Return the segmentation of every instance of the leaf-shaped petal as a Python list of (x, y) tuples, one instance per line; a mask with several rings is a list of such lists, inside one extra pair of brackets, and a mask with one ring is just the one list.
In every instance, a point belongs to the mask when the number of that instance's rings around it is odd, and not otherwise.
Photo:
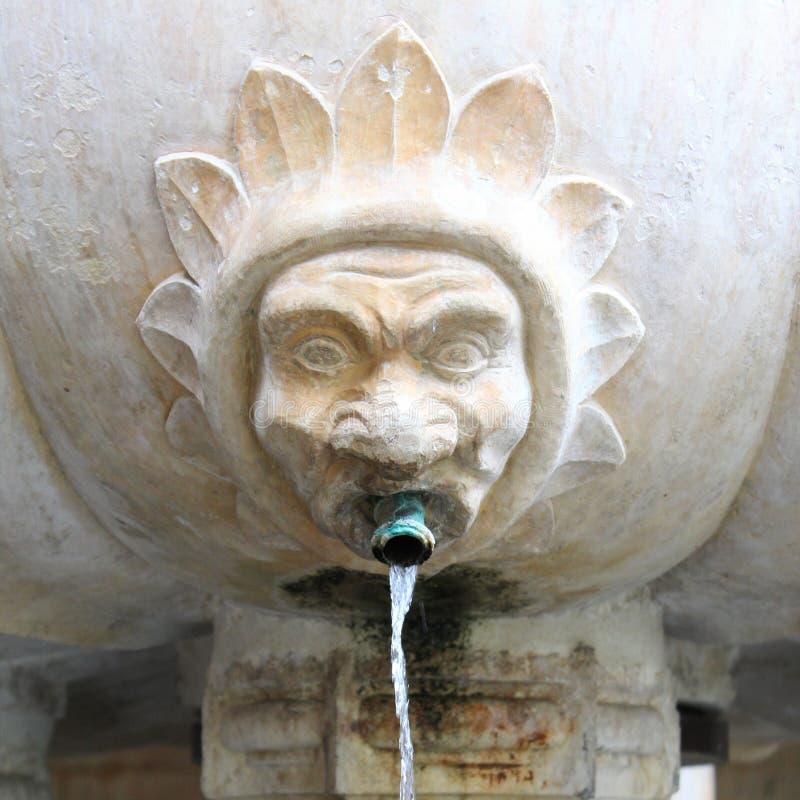
[(543, 554), (552, 548), (555, 534), (555, 518), (552, 504), (548, 499), (533, 504), (516, 520), (504, 536), (501, 544), (496, 545), (497, 551), (507, 558), (525, 558)]
[(165, 423), (165, 431), (170, 444), (185, 460), (194, 466), (210, 474), (225, 480), (231, 480), (215, 448), (215, 439), (200, 402), (193, 396), (183, 395), (173, 403)]
[(137, 319), (137, 324), (145, 344), (166, 370), (197, 397), (203, 399), (196, 359), (198, 336), (196, 327), (199, 314), (200, 298), (198, 287), (181, 275), (175, 275), (165, 280), (155, 288), (146, 301)]
[(347, 77), (337, 108), (338, 153), (341, 165), (346, 169), (356, 165), (399, 164), (423, 155), (434, 154), (442, 149), (448, 126), (450, 103), (446, 85), (434, 61), (423, 45), (406, 25), (398, 24), (381, 36), (362, 54)]
[(580, 320), (581, 339), (578, 345), (576, 372), (576, 392), (579, 400), (584, 400), (618, 372), (631, 356), (641, 340), (645, 329), (635, 309), (621, 296), (610, 288), (590, 286), (580, 294), (577, 301)]
[(236, 498), (236, 508), (237, 518), (241, 526), (251, 533), (255, 538), (261, 542), (261, 546), (270, 548), (276, 557), (285, 556), (286, 552), (302, 552), (303, 548), (291, 537), (281, 533), (274, 520), (264, 515), (255, 505), (245, 493), (240, 491)]
[(554, 154), (556, 138), (556, 127), (551, 101), (543, 85), (533, 69), (529, 66), (495, 76), (478, 88), (468, 101), (460, 115), (450, 140), (450, 150), (454, 162), (481, 177), (488, 177), (505, 190), (534, 193), (550, 168)]
[(320, 97), (312, 87), (297, 74), (265, 62), (255, 62), (243, 82), (238, 104), (235, 133), (241, 173), (250, 191), (273, 186), (293, 176), (297, 181), (304, 175), (313, 178), (326, 171), (330, 165), (333, 152), (333, 134), (330, 116)]
[(158, 195), (172, 243), (187, 272), (201, 285), (211, 277), (229, 250), (248, 208), (249, 203), (239, 177), (229, 164), (215, 157), (197, 153), (177, 153), (156, 160), (156, 183)]
[(573, 270), (581, 283), (588, 281), (603, 265), (616, 243), (622, 223), (629, 207), (629, 201), (602, 184), (580, 176), (568, 176), (554, 180), (546, 189), (542, 204), (555, 224), (561, 256), (567, 266)]
[(561, 464), (550, 478), (537, 500), (541, 500), (561, 494), (600, 475), (613, 469), (624, 462), (626, 455), (624, 445), (614, 424), (609, 415), (596, 403), (585, 403), (580, 406), (568, 440), (561, 458)]

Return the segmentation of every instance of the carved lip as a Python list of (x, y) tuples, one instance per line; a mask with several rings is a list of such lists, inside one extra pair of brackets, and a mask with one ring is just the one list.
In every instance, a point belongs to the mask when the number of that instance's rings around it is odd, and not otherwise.
[(372, 477), (359, 481), (357, 485), (359, 490), (363, 491), (366, 495), (379, 497), (386, 496), (400, 492), (408, 492), (426, 495), (430, 492), (430, 486), (422, 483), (400, 478), (396, 479), (391, 478), (384, 475)]

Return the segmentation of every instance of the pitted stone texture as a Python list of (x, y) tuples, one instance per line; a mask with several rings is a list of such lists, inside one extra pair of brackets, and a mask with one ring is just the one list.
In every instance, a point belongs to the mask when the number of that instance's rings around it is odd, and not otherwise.
[[(536, 618), (498, 618), (480, 621), (430, 620), (425, 634), (412, 606), (405, 636), (417, 791), (419, 797), (500, 796), (618, 800), (663, 800), (671, 795), (678, 761), (677, 723), (671, 677), (667, 668), (658, 609), (646, 599), (634, 598), (581, 611)], [(204, 791), (210, 800), (254, 799), (281, 794), (300, 796), (395, 797), (400, 778), (388, 650), (388, 632), (381, 627), (354, 629), (326, 621), (276, 616), (250, 610), (225, 608), (220, 612), (204, 710)]]
[[(437, 125), (407, 137), (420, 74), (425, 108), (448, 110), (455, 124), (450, 159), (513, 180), (541, 175), (542, 156), (553, 153), (555, 179), (566, 166), (610, 185), (632, 201), (628, 220), (597, 278), (607, 292), (583, 297), (573, 311), (605, 322), (624, 297), (648, 329), (632, 358), (595, 396), (619, 431), (626, 457), (618, 468), (517, 517), (505, 541), (513, 555), (491, 546), (475, 557), (505, 556), (498, 568), (525, 588), (532, 607), (545, 611), (648, 581), (688, 556), (717, 531), (752, 465), (750, 479), (717, 544), (662, 589), (674, 623), (684, 634), (701, 632), (733, 642), (790, 635), (797, 630), (796, 482), (796, 348), (784, 352), (796, 298), (799, 145), (796, 84), (774, 76), (798, 73), (800, 14), (794, 4), (673, 3), (626, 6), (605, 0), (579, 15), (569, 3), (501, 4), (415, 0), (331, 4), (322, 0), (269, 0), (261, 4), (185, 0), (180, 12), (194, 23), (192, 37), (170, 36), (176, 14), (170, 3), (142, 2), (111, 16), (95, 1), (77, 14), (66, 4), (44, 4), (33, 17), (26, 0), (5, 0), (0, 58), (2, 138), (0, 321), (8, 342), (9, 412), (3, 417), (0, 494), (5, 512), (0, 612), (3, 630), (69, 641), (137, 646), (163, 640), (201, 610), (202, 597), (185, 591), (159, 568), (234, 600), (278, 608), (280, 582), (308, 575), (308, 560), (338, 562), (302, 553), (281, 531), (303, 531), (285, 516), (291, 491), (254, 513), (210, 459), (240, 439), (188, 434), (203, 416), (147, 349), (132, 323), (154, 286), (182, 270), (178, 250), (202, 277), (240, 218), (237, 177), (220, 162), (239, 163), (248, 197), (271, 193), (267, 184), (288, 165), (293, 179), (318, 175), (317, 163), (331, 151), (326, 125), (345, 123), (346, 156), (389, 152), (358, 144), (379, 130), (394, 132), (387, 109), (399, 111), (397, 159), (436, 148)], [(193, 181), (175, 171), (176, 190), (194, 210), (172, 218), (176, 252), (158, 205), (152, 159), (177, 151), (210, 154)], [(612, 352), (598, 339), (575, 341), (584, 390), (596, 384), (598, 361), (616, 366), (636, 337), (637, 325), (593, 328), (622, 335)], [(558, 122), (556, 144), (534, 149), (527, 135), (495, 155), (491, 144), (512, 128), (475, 109), (517, 108), (525, 131), (548, 132), (548, 101)], [(495, 485), (483, 505), (487, 518), (530, 499), (532, 480), (523, 466), (523, 478)], [(566, 191), (555, 204), (566, 234), (582, 219), (607, 244), (612, 230), (580, 213)], [(422, 50), (399, 28), (361, 61), (363, 49), (398, 23), (398, 11), (425, 44)], [(602, 416), (590, 406), (575, 427), (596, 442)], [(357, 123), (359, 86), (376, 101), (368, 126)], [(205, 219), (210, 237), (194, 252), (183, 236)], [(573, 466), (554, 485), (596, 464), (575, 446)], [(279, 139), (285, 155), (259, 175), (267, 145)], [(298, 217), (277, 202), (270, 220), (278, 232)], [(533, 61), (549, 99), (516, 69)], [(307, 109), (300, 147), (289, 110)], [(722, 36), (731, 44), (724, 59), (702, 43)], [(444, 221), (464, 199), (458, 194), (442, 197)], [(478, 151), (463, 146), (483, 125), (489, 134)], [(586, 244), (581, 235), (571, 263), (588, 266)], [(776, 403), (761, 457), (754, 462), (774, 396)], [(251, 57), (267, 56), (275, 70), (258, 61), (245, 88)], [(221, 198), (221, 217), (199, 201)], [(616, 465), (623, 451), (609, 446), (601, 451)], [(288, 89), (287, 69), (302, 75)]]

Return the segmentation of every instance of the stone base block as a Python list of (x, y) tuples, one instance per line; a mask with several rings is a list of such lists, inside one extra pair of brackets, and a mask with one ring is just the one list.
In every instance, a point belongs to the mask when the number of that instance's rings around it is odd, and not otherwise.
[[(672, 794), (678, 762), (678, 729), (671, 677), (666, 665), (659, 609), (642, 597), (550, 617), (428, 621), (427, 631), (410, 615), (405, 636), (418, 797), (472, 797), (595, 798), (606, 800), (663, 800)], [(338, 624), (227, 608), (220, 613), (204, 711), (204, 790), (209, 800), (261, 800), (270, 796), (396, 798), (399, 784), (398, 732), (391, 681), (388, 631), (379, 623)]]

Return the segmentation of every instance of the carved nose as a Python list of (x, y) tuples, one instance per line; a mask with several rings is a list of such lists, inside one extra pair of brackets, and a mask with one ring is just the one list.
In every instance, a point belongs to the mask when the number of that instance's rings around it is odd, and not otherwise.
[(388, 400), (386, 394), (377, 393), (371, 401), (354, 402), (340, 409), (336, 417), (331, 443), (337, 454), (356, 457), (369, 462), (379, 474), (394, 480), (412, 478), (437, 461), (448, 457), (455, 451), (458, 435), (457, 419), (453, 410), (439, 401), (431, 399), (418, 402), (403, 402), (394, 395)]

